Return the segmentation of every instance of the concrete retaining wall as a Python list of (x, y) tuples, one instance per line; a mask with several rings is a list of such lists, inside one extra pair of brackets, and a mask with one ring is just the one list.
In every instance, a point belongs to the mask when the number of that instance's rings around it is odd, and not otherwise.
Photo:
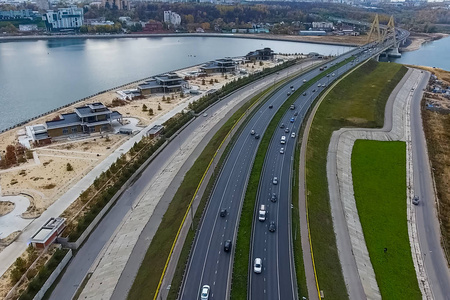
[(72, 256), (72, 250), (69, 249), (68, 253), (67, 253), (63, 259), (52, 273), (48, 279), (46, 281), (40, 290), (35, 296), (32, 300), (41, 300), (44, 296), (47, 291), (52, 285), (71, 258)]

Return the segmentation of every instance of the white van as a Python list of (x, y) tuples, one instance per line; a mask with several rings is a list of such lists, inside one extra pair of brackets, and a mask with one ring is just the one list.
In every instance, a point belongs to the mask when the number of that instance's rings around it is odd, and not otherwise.
[(265, 221), (266, 217), (266, 208), (264, 204), (263, 203), (260, 207), (259, 213), (258, 217), (259, 221)]
[(282, 136), (281, 139), (280, 143), (283, 144), (287, 143), (286, 142), (286, 136)]

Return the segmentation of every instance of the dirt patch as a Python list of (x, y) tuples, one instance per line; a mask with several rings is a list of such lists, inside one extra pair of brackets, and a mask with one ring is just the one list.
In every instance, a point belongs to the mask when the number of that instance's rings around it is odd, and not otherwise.
[(438, 33), (415, 33), (410, 35), (409, 39), (411, 43), (408, 46), (401, 48), (402, 52), (414, 51), (419, 49), (422, 45), (423, 44), (432, 41), (440, 39), (444, 37), (448, 36), (448, 34)]
[(2, 250), (9, 245), (20, 235), (22, 231), (16, 231), (10, 234), (6, 237), (2, 239), (0, 239), (0, 249)]
[(7, 201), (1, 201), (0, 204), (0, 217), (5, 215), (9, 213), (14, 209), (15, 205), (13, 202)]

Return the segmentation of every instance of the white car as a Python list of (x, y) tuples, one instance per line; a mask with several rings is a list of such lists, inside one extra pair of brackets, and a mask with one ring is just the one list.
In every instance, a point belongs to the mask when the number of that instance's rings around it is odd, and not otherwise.
[(278, 178), (277, 177), (273, 177), (273, 179), (272, 183), (275, 185), (279, 184), (278, 183)]
[(255, 130), (251, 130), (250, 134), (253, 135), (255, 134)]
[(284, 148), (281, 148), (280, 150), (280, 154), (284, 154)]
[(262, 262), (261, 258), (255, 258), (254, 263), (254, 271), (255, 273), (260, 274), (262, 271)]
[(202, 288), (200, 296), (201, 296), (200, 300), (207, 300), (209, 299), (210, 287), (209, 285), (204, 285)]
[(295, 136), (295, 132), (292, 132), (291, 134), (291, 138), (295, 138), (296, 134)]

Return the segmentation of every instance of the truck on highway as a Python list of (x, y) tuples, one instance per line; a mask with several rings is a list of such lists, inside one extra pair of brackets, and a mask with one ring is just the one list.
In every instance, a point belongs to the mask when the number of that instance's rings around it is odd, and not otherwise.
[(287, 143), (286, 142), (286, 136), (283, 135), (281, 138), (281, 139), (280, 143), (283, 144)]
[(264, 204), (263, 203), (260, 207), (259, 213), (258, 217), (259, 221), (265, 221), (267, 212), (266, 209), (266, 208)]

